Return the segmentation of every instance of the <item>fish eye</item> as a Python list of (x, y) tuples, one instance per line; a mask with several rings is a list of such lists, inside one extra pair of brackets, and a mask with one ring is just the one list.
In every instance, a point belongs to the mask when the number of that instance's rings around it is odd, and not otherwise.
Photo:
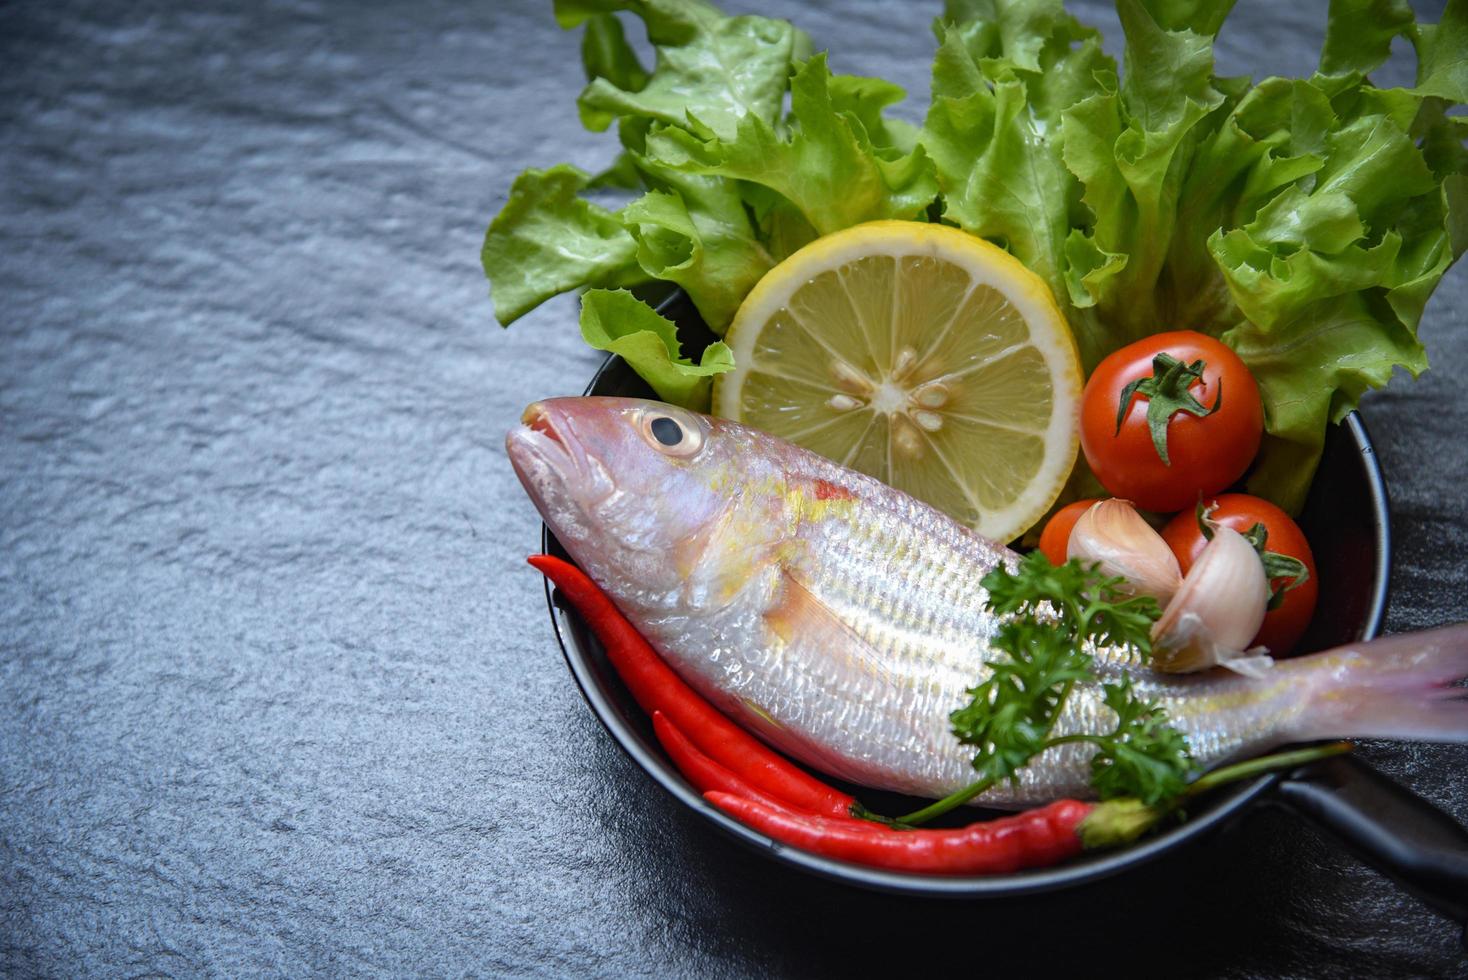
[(661, 410), (650, 410), (643, 413), (639, 427), (644, 439), (654, 448), (666, 455), (685, 457), (695, 455), (703, 446), (703, 429), (695, 417), (684, 418), (682, 414)]
[(652, 419), (650, 423), (650, 430), (655, 439), (665, 446), (674, 447), (685, 437), (682, 428), (676, 421), (668, 417), (664, 416)]

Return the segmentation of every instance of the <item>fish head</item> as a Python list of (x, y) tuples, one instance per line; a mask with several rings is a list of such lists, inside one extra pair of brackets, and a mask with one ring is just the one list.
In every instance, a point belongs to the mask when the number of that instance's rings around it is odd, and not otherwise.
[(720, 480), (737, 462), (738, 440), (725, 431), (728, 423), (656, 401), (602, 397), (553, 398), (531, 404), (507, 437), (507, 453), (522, 484), (554, 534), (578, 562), (601, 582), (610, 574), (650, 592), (675, 590), (688, 569), (669, 557), (701, 540), (730, 503), (729, 487)]

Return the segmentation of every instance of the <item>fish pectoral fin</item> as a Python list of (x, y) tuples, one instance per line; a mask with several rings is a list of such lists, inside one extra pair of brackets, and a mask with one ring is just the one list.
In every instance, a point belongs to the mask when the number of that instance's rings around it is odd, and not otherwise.
[(864, 643), (858, 635), (787, 570), (780, 574), (780, 596), (778, 602), (765, 613), (764, 617), (768, 625), (783, 642), (789, 644), (801, 639), (820, 636), (829, 641), (838, 640), (843, 643)]
[(786, 646), (802, 648), (829, 659), (837, 658), (848, 663), (851, 668), (886, 681), (892, 681), (892, 676), (883, 656), (795, 577), (788, 569), (781, 573), (781, 594), (778, 602), (764, 614), (765, 621), (771, 630)]

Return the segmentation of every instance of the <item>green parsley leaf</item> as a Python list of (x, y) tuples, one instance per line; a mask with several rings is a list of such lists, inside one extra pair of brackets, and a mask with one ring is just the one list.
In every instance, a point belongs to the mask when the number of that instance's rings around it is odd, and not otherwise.
[(1129, 596), (1121, 589), (1125, 581), (1119, 577), (1108, 578), (1074, 560), (1055, 567), (1037, 550), (1025, 556), (1014, 574), (999, 566), (980, 582), (989, 593), (988, 607), (998, 615), (1042, 618), (1049, 617), (1053, 629), (1060, 631), (1071, 643), (1094, 642), (1098, 644), (1133, 649), (1141, 662), (1151, 655), (1151, 626), (1161, 614), (1155, 599), (1145, 596)]
[[(1056, 567), (1037, 551), (1025, 556), (1013, 572), (1001, 565), (983, 579), (989, 609), (1004, 618), (990, 644), (1002, 656), (988, 662), (990, 676), (967, 692), (972, 700), (949, 715), (952, 730), (962, 743), (978, 749), (972, 761), (980, 781), (902, 821), (918, 822), (972, 798), (998, 781), (1016, 780), (1021, 769), (1052, 746), (1076, 742), (1093, 744), (1092, 782), (1102, 799), (1133, 795), (1148, 805), (1180, 795), (1194, 769), (1185, 736), (1169, 725), (1164, 708), (1136, 693), (1129, 677), (1101, 685), (1087, 646), (1093, 643), (1131, 649), (1138, 663), (1150, 652), (1150, 628), (1161, 614), (1154, 599), (1130, 597), (1120, 590), (1122, 583), (1074, 560)], [(1076, 685), (1100, 685), (1104, 705), (1117, 716), (1113, 730), (1102, 734), (1053, 731)]]
[(1149, 805), (1179, 796), (1185, 788), (1193, 766), (1186, 738), (1168, 724), (1165, 711), (1154, 702), (1143, 699), (1133, 691), (1131, 678), (1124, 675), (1119, 682), (1103, 684), (1104, 703), (1117, 714), (1117, 725), (1110, 735), (1096, 739), (1097, 751), (1091, 760), (1092, 784), (1101, 798), (1134, 797)]
[(992, 644), (997, 650), (1024, 651), (1024, 656), (1005, 656), (989, 662), (990, 678), (968, 692), (973, 701), (950, 714), (951, 727), (961, 742), (979, 748), (972, 763), (982, 778), (996, 781), (1012, 778), (1034, 756), (1045, 749), (1053, 721), (1070, 686), (1091, 676), (1091, 657), (1054, 625), (1039, 623), (1025, 616), (1002, 623)]

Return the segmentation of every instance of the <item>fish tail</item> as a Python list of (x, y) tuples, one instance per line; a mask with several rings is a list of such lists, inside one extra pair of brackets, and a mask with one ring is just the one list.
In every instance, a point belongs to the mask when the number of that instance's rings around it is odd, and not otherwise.
[(1305, 657), (1280, 662), (1278, 666), (1296, 675), (1306, 702), (1292, 724), (1292, 734), (1301, 740), (1358, 737), (1468, 743), (1468, 688), (1461, 683), (1468, 675), (1468, 622), (1423, 632), (1390, 636)]

